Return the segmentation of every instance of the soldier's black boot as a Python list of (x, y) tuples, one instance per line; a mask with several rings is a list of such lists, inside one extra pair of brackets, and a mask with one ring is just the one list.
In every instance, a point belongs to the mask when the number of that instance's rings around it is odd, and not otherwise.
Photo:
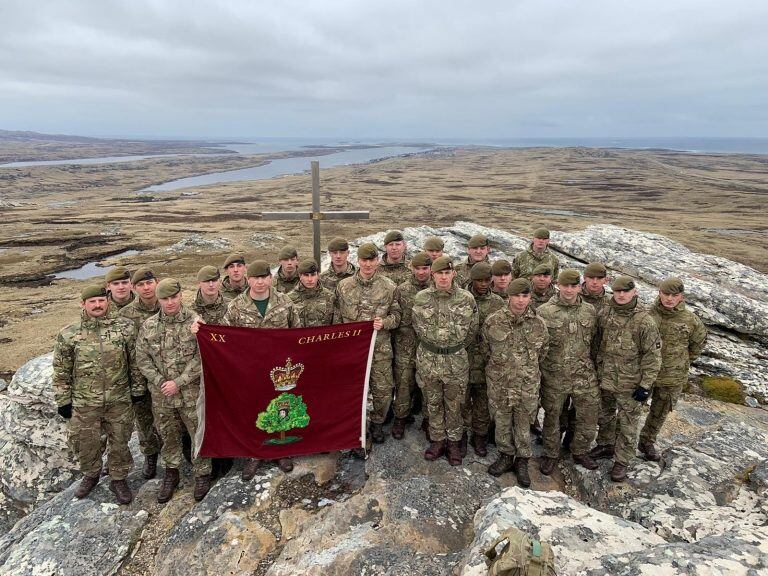
[(552, 474), (555, 468), (558, 459), (549, 457), (543, 456), (540, 461), (540, 472), (544, 475), (548, 476)]
[(473, 434), (472, 439), (472, 443), (473, 449), (477, 456), (484, 457), (488, 455), (487, 446), (487, 436), (482, 434)]
[(125, 479), (121, 480), (112, 480), (109, 485), (109, 489), (115, 494), (118, 504), (125, 505), (132, 503), (133, 495)]
[(656, 462), (660, 461), (661, 457), (655, 448), (654, 444), (649, 442), (643, 442), (641, 441), (638, 446), (639, 451), (644, 454), (646, 460)]
[[(468, 435), (465, 430), (458, 444), (459, 444), (459, 451), (462, 459), (467, 456), (468, 446)], [(450, 455), (450, 448), (449, 453)]]
[(451, 466), (458, 466), (462, 464), (463, 458), (461, 445), (461, 441), (453, 441), (449, 440), (447, 444), (447, 455), (448, 461)]
[(488, 473), (496, 477), (500, 476), (505, 473), (513, 469), (514, 460), (513, 456), (502, 453), (499, 453), (497, 460), (489, 466)]
[(84, 476), (78, 485), (74, 493), (75, 498), (80, 499), (85, 498), (95, 487), (99, 481), (99, 475), (94, 476)]
[(241, 479), (245, 482), (250, 481), (256, 474), (258, 466), (260, 461), (258, 459), (250, 458), (246, 460), (246, 461), (241, 474)]
[(615, 482), (622, 482), (626, 479), (627, 473), (627, 466), (618, 462), (614, 462), (610, 475), (611, 480)]
[(278, 461), (278, 466), (283, 473), (288, 473), (292, 471), (294, 466), (293, 465), (292, 458), (280, 458)]
[(405, 433), (406, 424), (407, 420), (402, 418), (395, 418), (394, 422), (391, 429), (391, 434), (393, 438), (399, 440), (403, 438)]
[(179, 483), (179, 470), (172, 468), (166, 468), (165, 473), (161, 487), (157, 495), (157, 499), (158, 503), (167, 503), (172, 497), (175, 490)]
[(519, 458), (519, 457), (515, 459), (514, 468), (517, 479), (519, 485), (525, 488), (529, 488), (531, 484), (528, 466), (529, 458)]
[(603, 445), (597, 444), (589, 453), (590, 457), (597, 460), (602, 459), (608, 459), (613, 458), (614, 454), (614, 445)]
[(427, 449), (424, 454), (424, 458), (429, 461), (434, 461), (438, 459), (444, 455), (446, 451), (446, 440), (440, 441), (433, 441)]
[(598, 464), (591, 458), (589, 454), (585, 453), (586, 454), (575, 455), (577, 454), (572, 455), (574, 463), (578, 464), (585, 468), (589, 470), (594, 470), (598, 468)]
[(142, 475), (144, 479), (151, 479), (155, 477), (157, 469), (158, 454), (152, 454), (148, 455), (145, 455), (145, 459), (142, 471)]
[(211, 474), (195, 477), (194, 493), (193, 491), (194, 500), (199, 502), (203, 499), (210, 489), (211, 485)]
[(371, 423), (371, 438), (374, 443), (379, 444), (383, 443), (385, 440), (385, 436), (383, 428), (383, 424), (379, 423)]

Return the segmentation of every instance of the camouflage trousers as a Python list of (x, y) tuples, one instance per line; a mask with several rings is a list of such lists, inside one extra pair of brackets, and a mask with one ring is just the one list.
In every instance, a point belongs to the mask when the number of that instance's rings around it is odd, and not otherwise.
[[(162, 440), (161, 459), (165, 468), (180, 469), (183, 460), (182, 443), (182, 434), (185, 429), (194, 440), (198, 425), (196, 406), (189, 407), (175, 408), (154, 402), (153, 409), (156, 426)], [(192, 462), (195, 477), (211, 473), (211, 459), (195, 457)]]
[(153, 455), (160, 452), (161, 444), (160, 438), (158, 433), (154, 426), (154, 419), (152, 411), (152, 403), (150, 395), (148, 393), (142, 400), (133, 404), (134, 422), (137, 433), (142, 454), (147, 455)]
[(393, 408), (395, 418), (405, 419), (410, 415), (413, 403), (413, 398), (416, 387), (416, 381), (415, 376), (416, 372), (414, 360), (402, 361), (396, 356), (394, 366), (395, 398)]
[(575, 455), (585, 454), (590, 448), (596, 434), (600, 404), (600, 393), (597, 386), (577, 391), (542, 382), (541, 391), (541, 404), (545, 411), (542, 437), (544, 455), (551, 458), (558, 458), (560, 451), (561, 433), (560, 418), (566, 398), (570, 395), (576, 412), (574, 427), (574, 435), (571, 445), (571, 452)]
[(487, 435), (489, 430), (491, 417), (489, 409), (489, 397), (487, 385), (484, 379), (480, 381), (473, 377), (473, 381), (469, 382), (465, 396), (462, 414), (465, 427), (471, 430), (475, 435)]
[(453, 354), (443, 355), (432, 353), (420, 347), (417, 353), (416, 368), (418, 378), (421, 384), (429, 421), (429, 430), (431, 441), (459, 441), (463, 435), (464, 427), (462, 411), (468, 383), (468, 365), (466, 352), (462, 350)]
[(371, 400), (373, 408), (369, 416), (369, 422), (377, 424), (383, 424), (392, 403), (392, 396), (394, 388), (391, 348), (380, 351), (375, 349), (372, 362), (369, 383), (369, 396)]
[(86, 476), (96, 477), (101, 473), (105, 445), (102, 441), (102, 428), (106, 433), (107, 464), (111, 480), (123, 480), (134, 465), (128, 445), (133, 429), (131, 403), (118, 403), (105, 406), (74, 408), (69, 434), (74, 437), (71, 444), (76, 448), (81, 472)]
[(650, 411), (640, 434), (640, 443), (655, 443), (658, 435), (668, 415), (675, 407), (682, 391), (682, 387), (654, 387), (651, 398)]
[(529, 394), (511, 398), (508, 391), (503, 389), (497, 390), (496, 386), (489, 383), (488, 390), (488, 397), (490, 414), (495, 422), (495, 440), (499, 452), (513, 457), (530, 458), (532, 454), (532, 445), (530, 429), (530, 416), (537, 411), (539, 399), (537, 394)]
[[(614, 461), (627, 466), (635, 456), (636, 452), (639, 423), (644, 404), (633, 399), (632, 390), (617, 392), (601, 389), (599, 428), (597, 443), (601, 445), (609, 445), (614, 446), (615, 454)], [(577, 405), (577, 420), (579, 410)]]

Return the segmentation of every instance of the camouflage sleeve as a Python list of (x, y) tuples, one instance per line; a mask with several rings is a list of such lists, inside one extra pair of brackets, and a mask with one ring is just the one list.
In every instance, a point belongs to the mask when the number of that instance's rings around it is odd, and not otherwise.
[(640, 385), (648, 390), (652, 389), (660, 370), (662, 361), (661, 354), (661, 339), (660, 334), (655, 322), (647, 315), (641, 322), (639, 331), (640, 357), (639, 361), (641, 373), (641, 380)]
[(691, 362), (697, 358), (701, 353), (706, 343), (708, 333), (706, 327), (698, 317), (694, 315), (694, 326), (690, 337), (688, 349), (689, 357)]
[(190, 358), (181, 374), (174, 380), (179, 388), (188, 387), (190, 384), (195, 385), (199, 385), (199, 381), (201, 374), (201, 362), (199, 348), (196, 342), (194, 355)]
[(411, 313), (412, 322), (412, 326), (419, 339), (424, 339), (428, 330), (428, 325), (422, 311), (426, 303), (428, 303), (428, 298), (421, 295), (425, 292), (420, 292), (415, 298)]
[(136, 354), (137, 328), (132, 322), (125, 327), (126, 339), (126, 343), (130, 374), (131, 388), (130, 392), (131, 396), (142, 396), (148, 392), (146, 379), (139, 369), (136, 360)]
[(333, 306), (332, 320), (332, 324), (338, 324), (343, 323), (341, 311), (341, 297), (338, 285), (334, 291)]
[(238, 317), (237, 308), (234, 304), (235, 302), (235, 298), (228, 303), (226, 311), (221, 321), (221, 325), (228, 326), (238, 326)]
[(59, 332), (54, 346), (53, 367), (53, 378), (52, 380), (54, 395), (57, 406), (63, 406), (72, 403), (71, 393), (74, 364), (74, 348), (69, 340), (65, 338), (63, 334)]
[(293, 298), (290, 303), (289, 309), (288, 326), (291, 328), (299, 328), (304, 326), (301, 315), (301, 308), (294, 303)]
[(164, 375), (159, 372), (150, 353), (147, 339), (142, 328), (136, 341), (135, 350), (135, 362), (138, 369), (147, 381), (151, 382), (159, 387), (165, 380)]
[(538, 353), (539, 363), (546, 359), (548, 353), (549, 347), (550, 338), (549, 331), (547, 327), (545, 322), (541, 320), (542, 343)]
[(382, 318), (383, 322), (383, 329), (388, 330), (392, 330), (398, 327), (400, 323), (402, 312), (399, 300), (400, 300), (399, 289), (395, 287), (388, 312), (388, 314)]
[(553, 281), (554, 283), (557, 279), (559, 274), (559, 260), (556, 255), (553, 254), (553, 262), (554, 260), (553, 266), (553, 270), (552, 275)]
[(518, 255), (513, 258), (512, 267), (512, 275), (515, 279), (520, 277), (521, 270), (520, 267), (520, 259), (519, 255)]
[(477, 333), (479, 329), (479, 314), (477, 305), (474, 299), (475, 298), (471, 298), (472, 314), (469, 320), (469, 325), (466, 337), (464, 343), (466, 348), (467, 347), (471, 346), (475, 341)]

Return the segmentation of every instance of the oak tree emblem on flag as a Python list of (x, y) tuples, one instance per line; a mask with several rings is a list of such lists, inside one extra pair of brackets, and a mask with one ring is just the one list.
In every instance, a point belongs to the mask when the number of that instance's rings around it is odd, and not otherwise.
[(307, 406), (303, 401), (302, 397), (285, 392), (296, 387), (298, 380), (304, 369), (303, 364), (292, 364), (291, 359), (288, 358), (284, 367), (275, 367), (269, 372), (276, 391), (282, 391), (280, 395), (270, 401), (265, 412), (259, 413), (255, 423), (256, 427), (270, 434), (279, 433), (279, 438), (271, 438), (263, 442), (267, 445), (277, 445), (293, 443), (301, 440), (301, 436), (291, 435), (287, 437), (286, 432), (308, 426), (310, 419), (307, 410)]

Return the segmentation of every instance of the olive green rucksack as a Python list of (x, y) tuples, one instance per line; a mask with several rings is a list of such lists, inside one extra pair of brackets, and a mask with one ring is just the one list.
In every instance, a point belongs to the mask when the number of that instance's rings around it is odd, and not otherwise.
[[(550, 544), (529, 538), (527, 534), (516, 528), (510, 527), (502, 532), (496, 540), (492, 542), (484, 553), (487, 558), (486, 563), (489, 569), (488, 576), (556, 576), (554, 555)], [(496, 553), (496, 546), (506, 541), (500, 553)]]

